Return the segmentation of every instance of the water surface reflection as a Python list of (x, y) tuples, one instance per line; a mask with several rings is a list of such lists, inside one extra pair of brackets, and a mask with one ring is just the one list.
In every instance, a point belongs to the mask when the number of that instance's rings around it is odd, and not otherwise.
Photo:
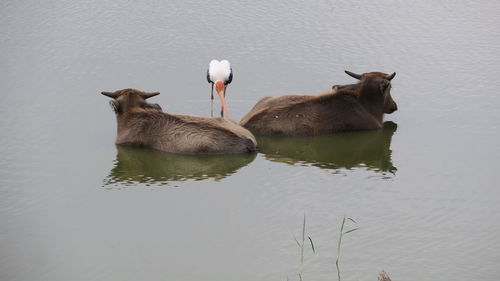
[(181, 181), (190, 179), (197, 180), (202, 180), (211, 178), (219, 180), (228, 176), (234, 173), (239, 169), (247, 165), (255, 159), (256, 154), (228, 155), (178, 155), (145, 148), (117, 146), (117, 154), (114, 166), (107, 177), (104, 181), (104, 186), (118, 184), (133, 185), (138, 183), (157, 184), (165, 184), (171, 181)]
[(366, 169), (384, 173), (396, 174), (397, 168), (393, 165), (391, 157), (392, 151), (390, 148), (392, 137), (397, 129), (397, 124), (390, 121), (386, 121), (382, 130), (355, 132), (351, 132), (311, 137), (296, 137), (292, 138), (280, 137), (262, 137), (258, 138), (258, 142), (259, 152), (263, 153), (268, 160), (292, 164), (308, 164), (322, 168), (329, 169), (339, 169), (344, 168), (349, 169), (357, 167), (366, 167)]

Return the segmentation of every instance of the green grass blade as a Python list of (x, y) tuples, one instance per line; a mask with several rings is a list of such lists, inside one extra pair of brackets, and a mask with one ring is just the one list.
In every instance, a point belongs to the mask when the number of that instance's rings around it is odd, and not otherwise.
[(300, 249), (301, 246), (298, 240), (294, 237), (293, 238), (297, 244)]
[(343, 231), (346, 219), (345, 215), (344, 215), (341, 226), (341, 234)]
[(357, 222), (351, 218), (346, 218), (353, 222), (357, 224)]
[(354, 231), (360, 228), (358, 227), (356, 228), (355, 228), (345, 232), (344, 234), (346, 234)]
[(313, 253), (315, 253), (315, 249), (313, 241), (311, 237), (309, 235), (308, 238), (310, 242)]
[(303, 224), (302, 233), (302, 245), (304, 244), (305, 238), (305, 233), (306, 217), (304, 212)]

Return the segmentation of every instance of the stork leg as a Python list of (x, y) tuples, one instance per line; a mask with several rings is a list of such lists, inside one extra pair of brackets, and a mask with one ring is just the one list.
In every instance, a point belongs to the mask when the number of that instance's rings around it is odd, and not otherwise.
[(214, 98), (213, 93), (214, 84), (212, 82), (211, 85), (212, 83), (211, 94), (211, 117), (213, 117), (213, 102)]

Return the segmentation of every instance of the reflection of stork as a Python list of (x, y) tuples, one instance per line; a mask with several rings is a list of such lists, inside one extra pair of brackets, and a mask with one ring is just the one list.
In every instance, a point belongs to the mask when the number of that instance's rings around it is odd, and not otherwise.
[(221, 101), (221, 117), (227, 117), (227, 106), (225, 100), (225, 94), (227, 85), (231, 83), (233, 76), (232, 70), (229, 61), (225, 60), (220, 61), (216, 60), (212, 60), (209, 64), (209, 67), (207, 73), (207, 81), (212, 84), (211, 98), (212, 104), (212, 110), (211, 112), (213, 117), (213, 88), (215, 83), (216, 90), (220, 97)]

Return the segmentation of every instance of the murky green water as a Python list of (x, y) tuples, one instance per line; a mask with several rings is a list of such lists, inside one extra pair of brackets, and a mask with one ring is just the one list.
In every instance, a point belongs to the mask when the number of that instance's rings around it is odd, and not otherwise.
[[(303, 280), (334, 280), (338, 229), (344, 213), (357, 221), (360, 229), (343, 240), (341, 266), (344, 280), (375, 280), (379, 271), (385, 269), (393, 280), (498, 280), (500, 273), (500, 192), (498, 181), (500, 146), (500, 81), (499, 2), (440, 1), (432, 3), (406, 3), (398, 1), (275, 1), (256, 1), (236, 3), (225, 1), (155, 1), (144, 3), (125, 1), (5, 1), (0, 4), (0, 280), (284, 280), (296, 280), (300, 253), (292, 236), (300, 237), (303, 213), (307, 215), (307, 233), (315, 240), (316, 255), (306, 251)], [(398, 72), (391, 92), (400, 110), (388, 116), (383, 130), (304, 138), (259, 138), (259, 154), (238, 156), (179, 156), (141, 149), (114, 146), (116, 120), (100, 92), (130, 87), (162, 93), (151, 100), (160, 103), (166, 112), (210, 115), (210, 89), (204, 75), (210, 59), (230, 59), (235, 74), (227, 96), (231, 118), (238, 120), (263, 96), (293, 93), (316, 94), (336, 84), (354, 83), (342, 70)]]

